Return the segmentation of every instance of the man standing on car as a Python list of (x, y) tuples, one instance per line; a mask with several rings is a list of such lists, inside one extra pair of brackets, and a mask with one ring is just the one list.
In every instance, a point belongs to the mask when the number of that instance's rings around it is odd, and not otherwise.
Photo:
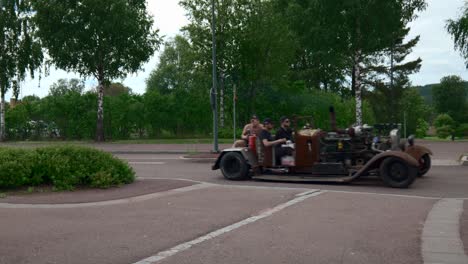
[(241, 136), (242, 139), (240, 140), (235, 141), (232, 148), (247, 147), (248, 140), (249, 136), (256, 135), (254, 136), (259, 136), (264, 127), (260, 124), (258, 116), (254, 114), (251, 118), (251, 122), (249, 124), (245, 125)]

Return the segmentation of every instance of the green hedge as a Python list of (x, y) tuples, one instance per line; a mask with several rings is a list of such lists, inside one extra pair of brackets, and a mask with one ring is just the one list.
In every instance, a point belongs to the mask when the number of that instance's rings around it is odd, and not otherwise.
[(133, 182), (135, 178), (135, 174), (132, 168), (122, 161), (105, 152), (91, 148), (72, 146), (56, 146), (25, 150), (23, 149), (4, 148), (0, 148), (0, 188), (11, 188), (23, 186), (34, 186), (42, 184), (51, 184), (57, 190), (72, 190), (78, 186), (88, 186), (96, 188), (104, 188)]

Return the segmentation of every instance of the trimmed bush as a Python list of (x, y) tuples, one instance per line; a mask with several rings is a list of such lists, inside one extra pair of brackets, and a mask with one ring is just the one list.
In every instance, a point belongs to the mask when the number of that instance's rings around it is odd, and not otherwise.
[(37, 178), (33, 177), (32, 172), (33, 162), (34, 156), (31, 151), (20, 149), (10, 149), (0, 148), (0, 187), (4, 187), (9, 188), (17, 187), (25, 185), (31, 185), (39, 183)]
[(0, 156), (7, 158), (0, 159), (0, 187), (15, 187), (29, 185), (49, 184), (53, 185), (55, 190), (72, 190), (78, 186), (88, 186), (96, 188), (104, 188), (133, 182), (135, 178), (135, 174), (132, 168), (126, 163), (105, 152), (91, 148), (72, 146), (60, 146), (56, 147), (45, 147), (32, 150), (4, 149), (0, 150), (8, 154)]

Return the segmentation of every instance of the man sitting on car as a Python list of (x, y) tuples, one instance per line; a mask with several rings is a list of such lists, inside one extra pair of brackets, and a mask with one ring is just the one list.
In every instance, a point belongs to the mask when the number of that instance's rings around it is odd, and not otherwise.
[[(292, 133), (293, 132), (291, 128), (290, 127), (290, 119), (285, 116), (284, 116), (280, 118), (280, 122), (281, 126), (280, 127), (276, 132), (275, 138), (280, 139), (285, 138), (287, 141), (294, 142), (293, 136)], [(275, 148), (275, 152), (276, 160), (277, 164), (281, 164), (281, 158), (285, 156), (292, 156), (293, 154), (293, 149), (292, 149), (288, 147), (282, 147), (281, 144), (277, 144)]]
[(251, 118), (251, 122), (249, 124), (245, 125), (241, 136), (242, 139), (240, 140), (235, 141), (233, 145), (233, 148), (246, 147), (248, 142), (248, 137), (254, 135), (259, 136), (264, 127), (260, 124), (258, 116), (254, 114)]
[(283, 138), (274, 140), (272, 134), (271, 136), (271, 132), (273, 129), (273, 124), (270, 118), (266, 118), (263, 123), (264, 127), (260, 134), (260, 139), (262, 143), (265, 147), (271, 147), (285, 143), (287, 141), (286, 138)]

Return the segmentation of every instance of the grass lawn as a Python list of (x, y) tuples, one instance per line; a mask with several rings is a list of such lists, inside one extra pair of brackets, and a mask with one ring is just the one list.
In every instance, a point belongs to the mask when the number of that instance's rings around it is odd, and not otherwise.
[[(110, 144), (213, 144), (213, 138), (182, 139), (178, 138), (170, 138), (168, 139), (140, 139), (118, 140), (109, 140), (104, 143)], [(76, 140), (64, 141), (60, 141), (54, 140), (56, 141), (7, 141), (3, 143), (0, 143), (0, 145), (11, 146), (21, 146), (28, 147), (26, 146), (57, 145), (67, 145), (65, 144), (81, 145), (92, 144), (96, 142), (89, 140), (78, 141)], [(232, 144), (234, 139), (219, 139), (218, 142), (220, 144)]]
[[(432, 141), (436, 141), (447, 142), (452, 141), (451, 138), (452, 137), (448, 137), (444, 139), (443, 139), (436, 137), (426, 137), (422, 139), (425, 140)], [(468, 142), (468, 139), (460, 138), (456, 137), (454, 142)]]

